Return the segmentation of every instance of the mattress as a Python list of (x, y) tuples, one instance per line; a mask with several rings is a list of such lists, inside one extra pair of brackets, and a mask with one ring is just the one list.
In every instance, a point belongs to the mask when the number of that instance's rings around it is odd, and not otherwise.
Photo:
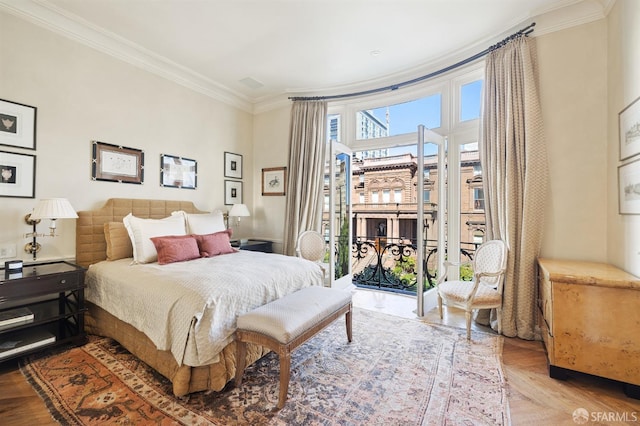
[(99, 262), (88, 267), (85, 280), (87, 300), (144, 333), (151, 340), (158, 350), (171, 352), (178, 365), (201, 366), (218, 362), (221, 350), (232, 341), (238, 316), (264, 304), (305, 287), (323, 285), (323, 272), (317, 264), (300, 258), (270, 253), (241, 251), (235, 253), (162, 265), (156, 263), (146, 264), (134, 264), (131, 259)]

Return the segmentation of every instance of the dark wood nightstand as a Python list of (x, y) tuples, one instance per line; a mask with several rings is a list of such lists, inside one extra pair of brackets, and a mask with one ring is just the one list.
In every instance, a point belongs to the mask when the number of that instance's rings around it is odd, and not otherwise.
[(84, 314), (86, 310), (84, 296), (84, 277), (85, 269), (67, 262), (61, 261), (39, 264), (25, 265), (20, 273), (8, 274), (4, 269), (0, 269), (0, 362), (48, 348), (65, 344), (84, 344), (87, 340), (84, 328)]
[(249, 239), (247, 242), (243, 243), (239, 240), (232, 240), (231, 243), (232, 247), (238, 248), (242, 250), (257, 251), (268, 253), (273, 253), (272, 241), (262, 240)]

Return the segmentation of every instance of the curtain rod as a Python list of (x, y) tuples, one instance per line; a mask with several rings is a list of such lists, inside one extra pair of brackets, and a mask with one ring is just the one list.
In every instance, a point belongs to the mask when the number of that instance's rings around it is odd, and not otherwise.
[(379, 88), (357, 92), (338, 95), (303, 97), (289, 97), (288, 99), (295, 101), (331, 100), (362, 96), (388, 91), (394, 91), (402, 87), (414, 84), (434, 77), (445, 73), (476, 60), (505, 45), (511, 41), (522, 36), (527, 36), (534, 31), (535, 21), (529, 25), (479, 53), (446, 67), (423, 76), (399, 83)]

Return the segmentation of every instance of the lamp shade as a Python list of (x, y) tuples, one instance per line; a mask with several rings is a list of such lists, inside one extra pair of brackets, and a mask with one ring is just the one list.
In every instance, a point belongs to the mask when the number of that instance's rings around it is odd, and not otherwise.
[(34, 209), (33, 213), (31, 215), (31, 219), (37, 220), (40, 219), (50, 219), (73, 218), (78, 218), (77, 214), (67, 199), (61, 198), (52, 198), (48, 199), (41, 199)]
[(247, 206), (244, 204), (234, 204), (229, 212), (229, 216), (236, 217), (249, 217), (250, 213)]

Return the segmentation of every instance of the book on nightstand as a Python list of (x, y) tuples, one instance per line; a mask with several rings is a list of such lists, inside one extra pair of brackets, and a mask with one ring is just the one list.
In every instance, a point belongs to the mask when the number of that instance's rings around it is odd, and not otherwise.
[(0, 329), (10, 326), (20, 325), (26, 323), (34, 321), (34, 315), (32, 311), (25, 307), (20, 308), (12, 309), (0, 312)]
[(6, 340), (0, 342), (0, 360), (15, 354), (52, 343), (56, 342), (56, 336), (44, 330), (30, 329), (11, 334)]

